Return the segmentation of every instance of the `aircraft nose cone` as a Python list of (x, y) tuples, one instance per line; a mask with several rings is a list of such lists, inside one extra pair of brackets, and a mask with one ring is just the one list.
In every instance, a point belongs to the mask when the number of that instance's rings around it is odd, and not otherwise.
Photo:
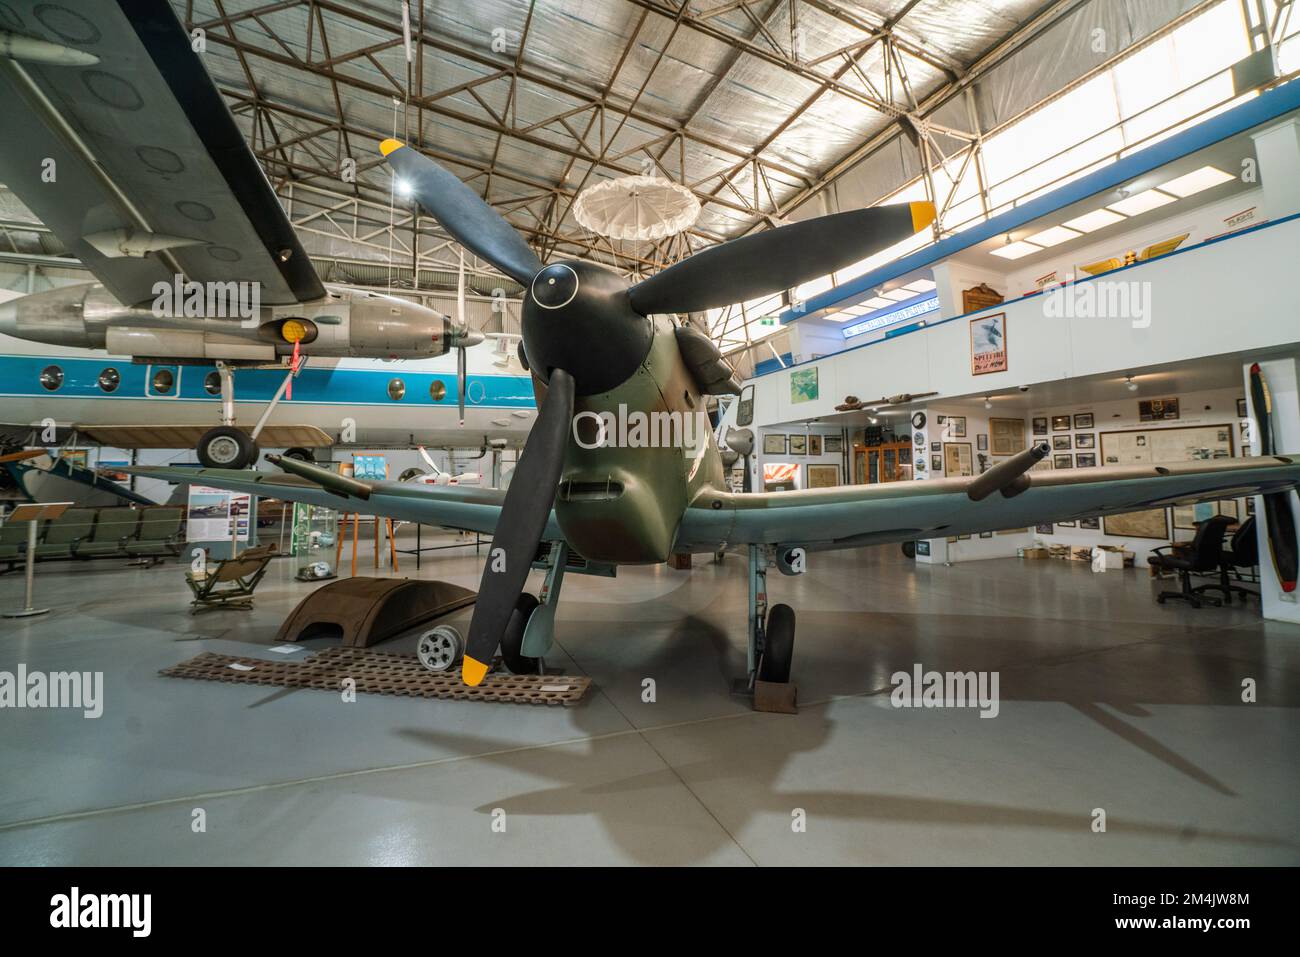
[(17, 300), (11, 300), (0, 304), (0, 334), (11, 336), (15, 336), (17, 332)]
[(609, 391), (633, 375), (648, 352), (654, 335), (651, 321), (630, 309), (627, 282), (614, 271), (583, 262), (553, 263), (537, 273), (530, 284), (524, 302), (522, 327), (524, 350), (531, 370), (547, 382), (553, 369), (562, 368), (574, 378), (576, 395), (585, 396)]

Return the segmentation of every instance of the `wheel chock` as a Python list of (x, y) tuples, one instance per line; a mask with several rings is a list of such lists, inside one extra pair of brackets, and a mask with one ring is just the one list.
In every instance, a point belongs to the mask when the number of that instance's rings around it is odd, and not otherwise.
[(771, 713), (797, 714), (797, 685), (789, 682), (768, 682), (761, 680), (755, 680), (753, 688), (753, 707), (755, 711)]

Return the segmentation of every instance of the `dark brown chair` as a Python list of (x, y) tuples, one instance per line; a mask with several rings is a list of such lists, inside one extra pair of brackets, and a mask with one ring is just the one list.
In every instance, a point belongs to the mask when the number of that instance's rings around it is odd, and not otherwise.
[(1224, 534), (1226, 527), (1236, 521), (1229, 516), (1216, 515), (1200, 523), (1196, 534), (1190, 545), (1172, 554), (1160, 554), (1174, 546), (1162, 546), (1154, 550), (1153, 555), (1147, 562), (1157, 568), (1179, 572), (1181, 591), (1162, 591), (1157, 596), (1158, 603), (1164, 603), (1170, 598), (1188, 601), (1192, 607), (1199, 608), (1203, 602), (1220, 607), (1223, 601), (1203, 594), (1192, 588), (1190, 577), (1192, 573), (1204, 573), (1218, 571), (1224, 548)]
[[(1259, 598), (1259, 592), (1233, 584), (1233, 578), (1239, 583), (1244, 582), (1240, 569), (1253, 569), (1258, 566), (1259, 558), (1258, 540), (1256, 534), (1256, 519), (1251, 515), (1232, 535), (1228, 548), (1222, 553), (1219, 566), (1220, 578), (1218, 583), (1202, 585), (1192, 590), (1199, 594), (1208, 591), (1222, 592), (1226, 603), (1231, 604), (1234, 591), (1245, 601), (1252, 597)], [(1250, 581), (1258, 581), (1257, 577), (1252, 577)]]

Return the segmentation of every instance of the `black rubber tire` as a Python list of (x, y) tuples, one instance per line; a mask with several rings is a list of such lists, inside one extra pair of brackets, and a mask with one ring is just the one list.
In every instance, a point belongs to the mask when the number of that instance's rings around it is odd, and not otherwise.
[[(243, 469), (255, 462), (258, 454), (258, 447), (247, 433), (233, 426), (221, 426), (203, 433), (195, 449), (201, 465), (208, 468)], [(208, 449), (219, 440), (223, 440), (223, 446), (228, 441), (234, 441), (238, 453), (229, 457), (214, 458)]]
[(538, 658), (524, 656), (521, 651), (525, 631), (529, 618), (540, 603), (534, 595), (527, 593), (522, 593), (517, 600), (515, 609), (501, 638), (500, 649), (503, 661), (511, 673), (517, 675), (534, 675), (541, 674), (542, 660)]
[(309, 449), (301, 447), (291, 447), (284, 451), (283, 456), (289, 458), (308, 463), (314, 464), (316, 460), (313, 452)]
[(763, 655), (759, 678), (766, 682), (785, 683), (789, 681), (792, 665), (795, 631), (795, 615), (792, 608), (785, 604), (776, 604), (769, 609), (765, 630)]
[(909, 559), (914, 559), (916, 554), (916, 545), (915, 541), (904, 541), (901, 546), (903, 555)]

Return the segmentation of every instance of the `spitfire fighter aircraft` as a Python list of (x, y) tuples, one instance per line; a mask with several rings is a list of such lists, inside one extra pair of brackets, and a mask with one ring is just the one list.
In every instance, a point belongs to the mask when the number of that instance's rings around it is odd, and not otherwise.
[[(804, 570), (807, 552), (989, 531), (1203, 500), (1282, 491), (1300, 485), (1300, 461), (1281, 455), (1227, 461), (1030, 473), (1048, 446), (1028, 448), (977, 477), (767, 493), (733, 493), (725, 487), (722, 452), (712, 430), (666, 443), (621, 441), (621, 425), (639, 415), (686, 419), (702, 408), (708, 396), (737, 392), (739, 383), (708, 337), (676, 316), (769, 295), (854, 263), (930, 225), (935, 207), (919, 203), (854, 210), (768, 230), (700, 251), (633, 286), (611, 269), (581, 261), (542, 263), (523, 239), (460, 180), (412, 147), (390, 138), (380, 150), (420, 204), (468, 248), (525, 286), (521, 355), (532, 376), (540, 410), (508, 490), (357, 481), (305, 463), (267, 456), (290, 474), (208, 469), (134, 468), (136, 474), (320, 504), (419, 522), (493, 534), (463, 655), (462, 678), (469, 685), (481, 683), (499, 646), (510, 670), (534, 670), (552, 643), (555, 604), (566, 568), (611, 575), (618, 565), (660, 563), (674, 553), (715, 552), (732, 545), (747, 545), (750, 565), (749, 679), (788, 682), (793, 649), (794, 613), (788, 605), (767, 606), (766, 570), (773, 565), (789, 575)], [(530, 568), (547, 570), (539, 599), (524, 592)]]

